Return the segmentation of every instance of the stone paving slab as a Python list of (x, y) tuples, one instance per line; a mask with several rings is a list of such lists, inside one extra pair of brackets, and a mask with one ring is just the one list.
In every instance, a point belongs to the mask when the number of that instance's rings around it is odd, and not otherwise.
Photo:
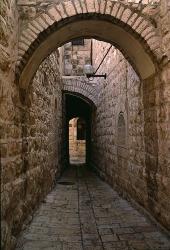
[[(32, 221), (21, 234), (18, 240), (16, 250), (40, 250), (44, 249), (49, 250), (113, 250), (170, 250), (170, 239), (164, 234), (143, 215), (138, 211), (127, 201), (123, 199), (108, 185), (102, 181), (95, 175), (87, 170), (86, 167), (72, 167), (67, 170), (54, 189), (46, 198), (34, 215)], [(62, 182), (68, 182), (67, 185), (63, 185)]]

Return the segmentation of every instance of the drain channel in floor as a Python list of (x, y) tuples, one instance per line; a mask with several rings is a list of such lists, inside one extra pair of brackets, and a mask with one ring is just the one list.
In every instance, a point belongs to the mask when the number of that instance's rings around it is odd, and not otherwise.
[(58, 184), (63, 185), (74, 185), (75, 183), (74, 182), (62, 181), (60, 182), (58, 182)]

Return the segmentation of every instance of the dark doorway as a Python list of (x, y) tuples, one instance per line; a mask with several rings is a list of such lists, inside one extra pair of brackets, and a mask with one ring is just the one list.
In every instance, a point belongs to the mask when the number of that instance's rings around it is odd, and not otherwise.
[[(91, 120), (93, 108), (93, 104), (92, 104), (87, 100), (81, 96), (73, 93), (68, 92), (64, 92), (63, 94), (64, 110), (65, 133), (64, 139), (65, 149), (65, 156), (67, 165), (70, 165), (70, 161), (69, 140), (69, 130), (70, 132), (72, 124), (71, 126), (70, 121), (76, 118), (76, 124), (74, 122), (74, 126), (76, 125), (76, 130), (75, 134), (76, 140), (82, 144), (81, 141), (85, 141), (85, 155), (83, 164), (84, 163), (88, 163), (90, 160), (91, 137)], [(76, 162), (73, 163), (76, 164)]]

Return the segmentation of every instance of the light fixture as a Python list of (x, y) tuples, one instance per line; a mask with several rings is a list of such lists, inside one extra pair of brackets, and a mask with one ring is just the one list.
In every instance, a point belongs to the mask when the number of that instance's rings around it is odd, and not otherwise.
[(90, 64), (85, 64), (84, 67), (84, 73), (89, 80), (94, 78), (95, 77), (104, 77), (102, 78), (106, 79), (106, 74), (98, 74), (100, 75), (95, 74), (93, 66)]
[(96, 70), (96, 72), (94, 69), (92, 65), (93, 61), (92, 59), (93, 53), (93, 39), (91, 39), (91, 64), (85, 64), (84, 67), (84, 73), (89, 80), (93, 80), (94, 77), (103, 77), (105, 80), (107, 76), (106, 74), (98, 74), (98, 75), (96, 74), (98, 70), (104, 61), (105, 59), (112, 47), (112, 45), (110, 45), (106, 53), (100, 63)]

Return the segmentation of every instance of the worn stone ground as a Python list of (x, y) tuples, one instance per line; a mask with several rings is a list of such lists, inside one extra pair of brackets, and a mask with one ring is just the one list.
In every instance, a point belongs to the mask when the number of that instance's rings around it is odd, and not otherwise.
[[(65, 172), (63, 176), (58, 182), (54, 190), (48, 195), (35, 214), (31, 223), (22, 233), (18, 241), (16, 249), (33, 250), (66, 250), (70, 249), (75, 250), (91, 250), (112, 249), (123, 250), (136, 249), (144, 250), (155, 249), (170, 250), (170, 240), (154, 225), (143, 215), (139, 212), (128, 202), (120, 197), (114, 190), (92, 173), (82, 166), (78, 167), (73, 166)], [(64, 185), (60, 182), (69, 182)]]
[(81, 164), (85, 164), (85, 160), (86, 162), (85, 157), (77, 156), (73, 156), (71, 157), (70, 158), (70, 164), (72, 165)]

